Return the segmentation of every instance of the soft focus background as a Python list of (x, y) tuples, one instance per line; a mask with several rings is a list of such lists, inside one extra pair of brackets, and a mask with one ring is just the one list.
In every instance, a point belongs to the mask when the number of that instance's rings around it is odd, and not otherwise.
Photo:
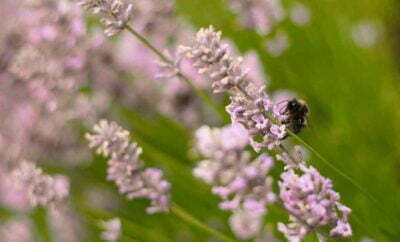
[[(374, 199), (369, 199), (339, 174), (311, 155), (310, 163), (334, 181), (335, 190), (341, 193), (343, 203), (354, 210), (350, 218), (354, 231), (353, 241), (369, 238), (379, 241), (400, 241), (400, 235), (400, 114), (400, 2), (393, 0), (351, 0), (304, 0), (300, 2), (309, 8), (310, 20), (305, 26), (295, 26), (287, 16), (268, 36), (244, 28), (239, 23), (239, 13), (233, 13), (224, 0), (176, 0), (177, 15), (197, 29), (212, 24), (242, 52), (255, 51), (259, 56), (269, 81), (269, 90), (290, 90), (306, 101), (311, 109), (310, 127), (299, 135), (342, 171), (362, 186)], [(159, 214), (149, 216), (145, 212), (147, 201), (127, 201), (123, 196), (118, 194), (114, 185), (106, 181), (106, 164), (103, 158), (89, 154), (83, 135), (91, 126), (83, 124), (87, 121), (84, 114), (68, 123), (68, 127), (78, 133), (79, 142), (74, 141), (68, 154), (57, 153), (32, 157), (49, 173), (62, 173), (71, 179), (71, 206), (78, 221), (72, 227), (82, 230), (77, 238), (63, 241), (99, 241), (98, 220), (121, 217), (124, 236), (120, 241), (217, 241), (208, 235), (173, 215)], [(226, 234), (231, 234), (227, 222), (229, 213), (218, 210), (218, 198), (210, 193), (210, 187), (192, 176), (192, 169), (197, 159), (191, 150), (192, 140), (191, 127), (156, 111), (150, 104), (157, 99), (137, 91), (139, 87), (133, 87), (127, 91), (122, 83), (107, 102), (111, 106), (104, 109), (94, 120), (105, 117), (118, 121), (122, 126), (132, 131), (132, 136), (144, 149), (143, 160), (150, 165), (163, 168), (172, 185), (172, 200), (192, 215), (212, 227)], [(0, 204), (0, 230), (8, 230), (6, 224), (13, 218), (30, 224), (38, 241), (61, 241), (47, 225), (55, 223), (43, 209), (30, 210), (27, 217), (23, 217), (24, 209), (13, 207), (3, 200)], [(272, 207), (265, 221), (276, 238), (283, 240), (282, 235), (275, 230), (277, 221), (286, 221), (287, 215), (278, 209)], [(115, 77), (106, 70), (114, 60), (107, 59), (107, 52), (100, 58), (89, 51), (86, 58), (105, 60), (103, 70), (95, 63), (91, 64), (92, 72), (106, 79)], [(283, 53), (275, 54), (268, 50), (268, 41), (281, 33), (287, 34), (287, 40), (280, 44), (288, 47)], [(89, 32), (95, 35), (99, 27), (97, 19), (89, 16), (86, 21)], [(141, 78), (123, 70), (121, 83), (133, 81), (140, 82)], [(112, 38), (107, 46), (109, 52), (116, 52), (121, 43), (119, 38)], [(131, 101), (119, 100), (125, 90), (125, 97), (144, 99), (143, 103), (130, 105)], [(61, 127), (46, 126), (61, 137), (70, 135), (68, 130), (60, 132)], [(97, 91), (91, 84), (79, 88), (83, 94)], [(0, 119), (4, 120), (13, 115), (16, 110), (2, 111)], [(286, 0), (282, 2), (285, 9), (290, 9), (298, 1)], [(222, 125), (206, 111), (208, 123)], [(60, 227), (66, 233), (67, 218), (63, 218)], [(1, 85), (1, 93), (17, 87)], [(99, 84), (98, 90), (109, 91), (107, 85)], [(3, 141), (1, 152), (7, 152), (7, 143)], [(304, 241), (316, 241), (316, 237), (310, 236)], [(58, 147), (50, 147), (48, 151), (53, 153)], [(13, 5), (5, 2), (4, 6), (13, 9)], [(84, 78), (90, 83), (92, 75), (88, 75)], [(0, 54), (7, 53), (5, 47)], [(8, 156), (4, 153), (2, 159)], [(0, 93), (2, 98), (7, 96)]]

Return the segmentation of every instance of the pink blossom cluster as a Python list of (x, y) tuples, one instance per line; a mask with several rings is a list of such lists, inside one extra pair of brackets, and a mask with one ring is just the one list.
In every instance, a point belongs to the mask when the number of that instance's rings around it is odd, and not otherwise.
[[(59, 231), (58, 241), (76, 241), (78, 228), (74, 215), (66, 204), (69, 193), (69, 183), (67, 177), (47, 175), (32, 162), (15, 162), (25, 158), (51, 160), (58, 156), (65, 160), (81, 160), (86, 154), (76, 125), (90, 125), (102, 116), (109, 116), (114, 102), (147, 109), (158, 110), (182, 121), (190, 127), (197, 127), (201, 123), (214, 121), (203, 117), (210, 116), (188, 84), (182, 81), (183, 75), (192, 81), (195, 87), (205, 92), (226, 93), (230, 94), (230, 103), (226, 108), (233, 123), (222, 128), (201, 127), (196, 132), (196, 150), (203, 158), (192, 171), (194, 175), (212, 186), (212, 192), (221, 198), (219, 208), (232, 213), (229, 219), (230, 227), (237, 237), (242, 239), (261, 238), (268, 206), (279, 203), (289, 215), (289, 224), (278, 223), (278, 229), (291, 241), (299, 241), (314, 231), (320, 239), (328, 237), (334, 238), (352, 236), (352, 231), (348, 219), (351, 210), (340, 203), (340, 195), (333, 190), (333, 183), (314, 168), (305, 164), (303, 157), (295, 150), (285, 151), (283, 143), (288, 136), (288, 128), (281, 123), (289, 117), (282, 113), (280, 103), (267, 93), (265, 76), (256, 55), (251, 53), (244, 57), (236, 57), (237, 52), (230, 42), (222, 40), (222, 35), (211, 27), (199, 31), (194, 42), (189, 39), (194, 33), (191, 27), (177, 16), (174, 1), (152, 0), (138, 0), (132, 5), (119, 0), (80, 0), (78, 4), (102, 16), (106, 36), (112, 36), (128, 30), (137, 37), (143, 34), (147, 39), (136, 42), (125, 35), (109, 44), (95, 30), (86, 36), (85, 22), (79, 8), (67, 0), (47, 0), (37, 1), (23, 0), (15, 10), (20, 26), (8, 23), (0, 31), (0, 115), (5, 118), (0, 119), (0, 171), (8, 174), (1, 178), (0, 199), (4, 200), (9, 182), (16, 186), (22, 208), (26, 199), (32, 207), (41, 206), (48, 208), (53, 230)], [(120, 193), (130, 199), (145, 198), (149, 200), (148, 214), (170, 211), (170, 185), (161, 169), (145, 167), (140, 157), (142, 148), (130, 141), (130, 133), (115, 123), (102, 120), (94, 126), (92, 134), (85, 134), (90, 146), (98, 154), (107, 158), (107, 180), (115, 182)], [(228, 0), (234, 10), (241, 15), (242, 24), (263, 34), (269, 33), (285, 15), (278, 0), (256, 1), (244, 1)], [(101, 235), (104, 240), (115, 241), (121, 236), (121, 223), (118, 218), (101, 224), (106, 231)], [(286, 164), (279, 183), (279, 197), (273, 192), (273, 179), (269, 174), (275, 163), (270, 153)], [(283, 33), (275, 40), (266, 44), (271, 53), (278, 56), (288, 45), (288, 37)], [(305, 24), (310, 18), (306, 8), (298, 5), (291, 13), (291, 19), (299, 25)], [(19, 227), (12, 221), (8, 226), (19, 236), (29, 241), (29, 223), (22, 222)], [(157, 62), (153, 53), (142, 44), (148, 41), (155, 43), (150, 48), (164, 48), (164, 58)], [(319, 231), (327, 226), (330, 230), (328, 236)], [(247, 150), (249, 145), (256, 153)], [(8, 165), (15, 168), (8, 171)], [(0, 235), (6, 234), (0, 229)], [(184, 45), (177, 49), (178, 44)]]
[[(325, 237), (317, 229), (326, 226), (331, 226), (330, 237), (347, 237), (352, 235), (351, 228), (347, 218), (351, 210), (339, 202), (340, 195), (334, 191), (330, 180), (320, 175), (316, 169), (305, 164), (302, 153), (297, 149), (288, 151), (281, 143), (287, 136), (287, 127), (280, 123), (288, 118), (281, 108), (279, 103), (274, 103), (269, 97), (264, 86), (246, 77), (246, 71), (241, 68), (241, 59), (230, 54), (227, 46), (221, 43), (221, 32), (217, 32), (211, 27), (199, 31), (192, 46), (181, 47), (182, 52), (191, 60), (200, 73), (206, 74), (212, 81), (212, 86), (215, 92), (228, 92), (231, 96), (231, 103), (226, 108), (232, 119), (232, 125), (221, 130), (204, 127), (197, 131), (196, 140), (197, 150), (208, 159), (201, 161), (194, 171), (195, 175), (213, 186), (213, 192), (225, 200), (220, 204), (221, 209), (238, 211), (238, 207), (242, 205), (243, 210), (231, 217), (230, 222), (232, 228), (238, 237), (245, 238), (253, 237), (259, 232), (261, 225), (255, 222), (257, 217), (253, 214), (264, 214), (267, 205), (275, 200), (271, 188), (272, 180), (265, 177), (273, 162), (269, 156), (262, 154), (254, 161), (248, 164), (250, 156), (244, 149), (248, 141), (255, 151), (260, 152), (263, 148), (274, 149), (277, 159), (282, 161), (287, 165), (281, 176), (282, 180), (279, 184), (280, 194), (284, 209), (290, 214), (290, 225), (279, 224), (279, 229), (291, 241), (298, 241), (311, 232), (315, 232), (321, 238)], [(253, 178), (265, 185), (253, 189), (249, 184), (258, 184), (254, 181), (250, 182)], [(234, 199), (226, 200), (232, 193)], [(299, 170), (303, 175), (296, 175)], [(259, 198), (265, 199), (261, 204)], [(246, 211), (252, 211), (249, 215)]]
[(134, 143), (129, 142), (130, 135), (128, 131), (123, 129), (114, 122), (110, 122), (102, 120), (94, 126), (94, 134), (87, 134), (86, 137), (89, 141), (89, 147), (96, 149), (96, 153), (108, 158), (107, 179), (115, 182), (121, 194), (125, 194), (129, 200), (143, 197), (151, 200), (151, 205), (147, 209), (147, 213), (166, 212), (169, 208), (170, 199), (169, 197), (170, 183), (163, 179), (163, 172), (155, 168), (144, 168), (142, 162), (139, 157), (143, 150)]
[(290, 213), (290, 224), (286, 225), (280, 222), (278, 228), (291, 241), (299, 241), (309, 233), (321, 227), (330, 226), (330, 236), (335, 238), (340, 237), (347, 237), (352, 235), (352, 231), (348, 219), (351, 209), (345, 206), (339, 202), (340, 195), (333, 190), (333, 185), (330, 179), (324, 177), (313, 167), (300, 164), (297, 169), (290, 168), (280, 175), (282, 180), (279, 184), (280, 192), (280, 197), (286, 210)]
[(273, 164), (273, 159), (265, 153), (252, 160), (249, 152), (244, 149), (248, 144), (249, 140), (246, 129), (240, 124), (234, 124), (220, 129), (204, 126), (196, 131), (196, 146), (197, 150), (206, 160), (201, 161), (196, 167), (193, 172), (195, 176), (213, 186), (212, 192), (224, 200), (219, 204), (221, 209), (234, 212), (230, 219), (231, 228), (238, 237), (245, 239), (252, 238), (259, 234), (262, 229), (264, 218), (267, 211), (267, 206), (275, 202), (276, 197), (272, 189), (272, 178), (267, 175)]
[(63, 176), (51, 176), (46, 174), (32, 162), (23, 161), (12, 171), (11, 178), (15, 187), (20, 189), (24, 189), (28, 195), (28, 199), (33, 207), (39, 206), (47, 207), (52, 209), (56, 209), (64, 203), (69, 194), (69, 182), (67, 178)]
[(0, 235), (3, 241), (28, 242), (34, 242), (34, 234), (32, 221), (30, 221), (28, 217), (22, 216), (14, 216), (3, 222), (1, 223), (0, 230)]
[(193, 61), (193, 65), (198, 69), (199, 73), (203, 73), (212, 80), (212, 87), (215, 92), (229, 92), (231, 95), (231, 102), (227, 109), (233, 122), (237, 122), (243, 124), (246, 128), (251, 136), (251, 143), (254, 149), (258, 151), (262, 148), (266, 147), (271, 149), (279, 145), (286, 134), (285, 125), (276, 124), (275, 120), (283, 119), (282, 115), (271, 100), (265, 90), (265, 86), (261, 84), (257, 81), (249, 80), (246, 75), (247, 71), (241, 65), (242, 58), (234, 58), (231, 54), (227, 45), (221, 42), (221, 32), (216, 32), (212, 26), (206, 29), (202, 29), (197, 33), (195, 43), (191, 46), (182, 46), (181, 50), (187, 57)]
[(102, 221), (101, 220), (100, 225), (104, 230), (101, 234), (101, 238), (106, 241), (112, 241), (110, 242), (117, 241), (121, 236), (121, 222), (119, 218), (114, 218), (107, 221)]
[[(112, 54), (120, 68), (127, 70), (134, 75), (136, 80), (130, 83), (125, 83), (125, 87), (121, 89), (118, 98), (122, 100), (125, 104), (141, 108), (148, 108), (160, 111), (165, 114), (173, 118), (183, 122), (190, 127), (197, 126), (205, 115), (200, 115), (201, 106), (193, 92), (188, 85), (177, 78), (176, 73), (178, 69), (185, 73), (200, 88), (206, 88), (206, 81), (185, 61), (178, 61), (172, 65), (168, 63), (157, 61), (154, 54), (141, 43), (128, 35), (122, 35), (118, 45), (115, 46), (116, 51)], [(101, 13), (102, 16), (109, 21), (115, 20), (115, 16), (112, 12), (113, 8), (122, 8), (131, 12), (129, 17), (132, 21), (132, 26), (138, 32), (146, 36), (147, 39), (151, 41), (154, 46), (165, 49), (166, 56), (175, 56), (175, 47), (177, 43), (185, 42), (188, 37), (192, 35), (193, 31), (190, 26), (176, 16), (174, 1), (166, 1), (154, 0), (150, 1), (144, 0), (135, 1), (134, 5), (125, 4), (120, 1), (94, 1), (84, 0), (79, 3), (97, 13)], [(107, 33), (115, 34), (121, 32), (124, 25), (113, 27), (112, 25), (107, 28)], [(133, 90), (139, 90), (135, 96), (129, 95)], [(121, 21), (127, 23), (128, 19)]]
[(239, 15), (239, 20), (243, 26), (249, 29), (254, 29), (262, 34), (267, 34), (271, 32), (275, 26), (285, 18), (286, 13), (283, 8), (282, 4), (280, 0), (244, 0), (246, 1), (238, 0), (226, 0), (231, 9)]
[(78, 4), (89, 10), (92, 10), (96, 14), (100, 13), (106, 16), (100, 20), (105, 26), (105, 34), (108, 36), (112, 36), (120, 32), (124, 29), (126, 24), (130, 20), (133, 4), (126, 4), (119, 0), (82, 0)]
[(277, 57), (283, 54), (290, 46), (290, 38), (287, 32), (280, 27), (281, 24), (289, 18), (295, 27), (302, 27), (307, 25), (311, 21), (312, 13), (308, 6), (302, 3), (295, 1), (296, 2), (285, 3), (280, 0), (226, 0), (226, 2), (233, 12), (237, 14), (237, 17), (241, 26), (245, 28), (257, 31), (259, 34), (267, 37), (265, 44), (265, 48), (270, 55), (274, 57)]
[(25, 158), (51, 160), (56, 157), (62, 157), (61, 161), (68, 160), (80, 159), (77, 154), (85, 154), (85, 150), (81, 148), (81, 152), (75, 152), (81, 147), (77, 135), (69, 122), (78, 119), (93, 117), (99, 100), (98, 96), (89, 97), (78, 90), (86, 84), (86, 76), (87, 58), (88, 49), (84, 38), (85, 28), (79, 8), (69, 1), (58, 1), (44, 0), (39, 2), (21, 1), (18, 7), (5, 5), (1, 5), (10, 11), (15, 11), (15, 24), (9, 24), (0, 38), (0, 47), (2, 54), (0, 58), (0, 111), (2, 118), (0, 132), (0, 146), (2, 163), (8, 163)]

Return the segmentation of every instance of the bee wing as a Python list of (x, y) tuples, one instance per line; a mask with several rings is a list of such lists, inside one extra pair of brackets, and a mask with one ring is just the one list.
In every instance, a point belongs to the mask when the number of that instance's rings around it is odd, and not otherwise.
[(312, 134), (315, 136), (317, 135), (317, 133), (311, 121), (310, 120), (309, 116), (305, 119), (305, 123), (306, 127), (308, 127)]
[[(287, 105), (288, 104), (284, 105), (280, 107), (279, 112), (280, 114), (281, 112), (281, 114), (285, 112), (284, 108), (285, 110), (287, 106)], [(282, 100), (275, 104), (275, 105), (279, 107), (279, 105), (282, 105), (281, 104), (286, 102), (286, 104), (289, 100), (287, 98), (286, 100)]]

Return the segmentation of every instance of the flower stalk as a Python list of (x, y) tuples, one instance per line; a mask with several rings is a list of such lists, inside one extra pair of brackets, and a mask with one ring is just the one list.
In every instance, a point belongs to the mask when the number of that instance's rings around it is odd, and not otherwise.
[(171, 207), (171, 213), (172, 213), (189, 224), (190, 224), (220, 240), (220, 241), (229, 242), (233, 242), (237, 240), (232, 239), (216, 230), (211, 228), (208, 226), (204, 224), (188, 213), (185, 210), (175, 203), (173, 203)]
[(222, 122), (227, 123), (229, 120), (223, 108), (218, 105), (205, 93), (194, 85), (192, 81), (184, 74), (176, 64), (159, 50), (149, 41), (132, 27), (129, 23), (132, 12), (132, 4), (127, 4), (119, 0), (113, 0), (109, 1), (101, 0), (82, 0), (78, 3), (95, 14), (102, 14), (104, 17), (99, 20), (105, 25), (105, 34), (108, 36), (112, 36), (119, 33), (124, 30), (126, 30), (135, 37), (155, 54), (167, 65), (176, 68), (176, 76), (181, 80), (187, 83), (192, 90), (199, 96), (202, 101), (211, 107), (218, 115)]
[[(178, 69), (176, 76), (187, 84), (203, 102), (210, 106), (218, 115), (223, 123), (228, 123), (229, 119), (225, 111), (221, 106), (217, 104), (203, 91), (196, 87), (190, 79), (183, 73)], [(132, 28), (129, 24), (125, 24), (124, 27), (127, 31), (135, 37), (147, 47), (155, 54), (166, 64), (170, 66), (175, 66), (174, 62), (165, 55), (159, 50), (149, 41), (143, 36)]]

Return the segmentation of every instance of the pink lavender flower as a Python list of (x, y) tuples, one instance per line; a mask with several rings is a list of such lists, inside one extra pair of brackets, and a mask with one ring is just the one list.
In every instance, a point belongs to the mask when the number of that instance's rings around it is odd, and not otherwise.
[(74, 210), (72, 205), (67, 203), (59, 209), (55, 210), (51, 210), (47, 213), (50, 227), (53, 235), (54, 241), (63, 242), (67, 242), (80, 241), (85, 235), (86, 229), (84, 225), (80, 219), (80, 217)]
[(294, 3), (294, 4), (291, 8), (290, 13), (290, 17), (293, 23), (298, 26), (302, 26), (307, 25), (310, 21), (312, 16), (311, 13), (310, 9), (305, 5), (301, 3), (297, 2), (299, 3)]
[(278, 31), (272, 38), (268, 39), (265, 43), (266, 50), (268, 51), (271, 56), (276, 57), (281, 56), (290, 46), (288, 34), (283, 31)]
[(235, 11), (239, 16), (240, 21), (244, 27), (257, 30), (260, 34), (268, 34), (274, 28), (276, 24), (283, 20), (285, 16), (285, 13), (281, 5), (281, 0), (265, 0), (261, 1), (257, 0), (248, 0), (244, 1), (240, 0), (228, 0), (227, 2), (234, 12)]
[(192, 46), (182, 46), (181, 50), (193, 63), (200, 73), (206, 74), (212, 81), (212, 87), (215, 92), (229, 92), (232, 94), (231, 103), (227, 108), (233, 122), (237, 122), (242, 124), (247, 128), (251, 138), (251, 144), (256, 151), (260, 151), (264, 147), (271, 149), (279, 145), (286, 134), (285, 126), (275, 124), (277, 120), (281, 120), (282, 118), (280, 113), (276, 111), (275, 105), (265, 91), (265, 86), (261, 85), (261, 82), (248, 79), (246, 75), (247, 71), (242, 69), (241, 58), (235, 58), (231, 56), (227, 45), (223, 45), (221, 41), (221, 32), (215, 32), (212, 26), (206, 29), (201, 29), (197, 34), (195, 42)]
[(272, 149), (280, 144), (282, 139), (286, 136), (286, 126), (275, 124), (275, 121), (270, 118), (272, 116), (276, 120), (282, 119), (281, 115), (277, 110), (267, 94), (266, 93), (264, 87), (262, 87), (256, 91), (250, 88), (246, 93), (250, 97), (245, 97), (240, 94), (231, 98), (231, 103), (226, 108), (231, 117), (233, 122), (238, 122), (246, 125), (249, 133), (252, 137), (251, 144), (258, 153), (262, 148)]
[(257, 85), (261, 86), (266, 85), (267, 87), (270, 81), (269, 78), (266, 74), (261, 61), (256, 51), (250, 51), (245, 54), (243, 58), (243, 62), (242, 64), (244, 69), (247, 70), (247, 77), (251, 80), (253, 80), (258, 83)]
[(107, 221), (102, 221), (101, 220), (100, 225), (104, 230), (101, 234), (101, 238), (106, 241), (110, 241), (111, 242), (116, 241), (120, 238), (121, 234), (121, 222), (119, 218), (115, 218)]
[(284, 207), (291, 215), (289, 219), (291, 224), (286, 225), (279, 223), (278, 229), (284, 233), (287, 238), (292, 241), (299, 241), (309, 233), (323, 226), (331, 226), (330, 236), (335, 237), (347, 237), (352, 235), (351, 227), (348, 222), (348, 217), (351, 211), (350, 209), (339, 202), (340, 195), (333, 190), (332, 182), (328, 179), (320, 175), (318, 171), (314, 168), (301, 164), (297, 170), (290, 168), (280, 176), (282, 180), (279, 184), (280, 190), (280, 198), (282, 199)]
[(63, 203), (69, 194), (69, 183), (65, 177), (59, 176), (54, 177), (44, 174), (42, 170), (36, 167), (32, 162), (24, 161), (19, 164), (19, 165), (12, 173), (11, 178), (14, 185), (18, 188), (24, 188), (28, 196), (29, 201), (33, 207), (40, 206), (51, 208), (58, 208), (59, 205)]
[[(11, 163), (27, 157), (33, 160), (55, 160), (62, 161), (69, 160), (81, 161), (86, 154), (85, 150), (77, 150), (82, 147), (75, 128), (69, 121), (85, 117), (85, 122), (97, 114), (98, 109), (92, 101), (96, 99), (80, 92), (80, 88), (88, 86), (87, 77), (92, 74), (88, 64), (87, 54), (94, 54), (83, 37), (85, 30), (81, 13), (77, 7), (67, 0), (54, 1), (50, 0), (42, 1), (24, 1), (17, 7), (5, 10), (11, 11), (16, 10), (15, 14), (18, 18), (17, 24), (6, 26), (0, 39), (0, 47), (3, 53), (0, 57), (0, 113), (3, 118), (0, 132), (3, 143), (8, 146), (0, 146), (0, 155), (3, 163)], [(82, 97), (86, 97), (92, 102), (86, 102), (84, 114), (82, 110)]]
[[(250, 135), (250, 142), (255, 150), (259, 151), (265, 147), (271, 149), (279, 145), (281, 141), (286, 135), (286, 127), (278, 124), (286, 118), (281, 114), (279, 107), (272, 102), (265, 91), (265, 87), (258, 82), (248, 79), (247, 71), (243, 71), (241, 61), (232, 57), (227, 46), (221, 43), (221, 34), (216, 32), (212, 27), (199, 30), (194, 46), (181, 47), (182, 52), (194, 63), (194, 67), (213, 81), (212, 86), (215, 92), (230, 92), (232, 102), (227, 108), (234, 123), (241, 123), (248, 131), (239, 135), (245, 139)], [(220, 139), (222, 131), (205, 128), (200, 129), (197, 135), (199, 152), (207, 158), (195, 168), (194, 175), (213, 185), (213, 192), (225, 200), (219, 204), (221, 209), (235, 211), (231, 219), (231, 227), (239, 238), (252, 238), (259, 225), (255, 221), (262, 218), (265, 213), (267, 204), (273, 202), (274, 197), (271, 193), (271, 181), (260, 187), (263, 192), (261, 196), (243, 197), (243, 194), (254, 196), (255, 192), (246, 193), (250, 188), (248, 184), (250, 173), (257, 177), (255, 170), (260, 172), (260, 176), (265, 176), (273, 161), (267, 156), (259, 156), (260, 166), (251, 167), (242, 174), (241, 169), (247, 169), (246, 164), (258, 164), (255, 162), (249, 163), (249, 154), (240, 150), (246, 146), (236, 142), (234, 133), (226, 135), (232, 139)], [(313, 218), (301, 218), (287, 208), (290, 214), (291, 225), (279, 224), (279, 228), (290, 240), (299, 240), (310, 232), (315, 230), (314, 226), (324, 226), (329, 223)], [(332, 221), (330, 225), (334, 227), (331, 231), (330, 236), (335, 237), (351, 235), (351, 228), (347, 221), (347, 217), (350, 210), (334, 200), (335, 212), (342, 212), (341, 220)], [(277, 158), (285, 162), (288, 166), (287, 170), (296, 169), (303, 160), (303, 156), (296, 151), (292, 153), (283, 150), (277, 154)], [(315, 209), (322, 214), (326, 209), (313, 205), (304, 204), (305, 209)], [(233, 146), (224, 147), (224, 141), (232, 140)], [(250, 217), (253, 222), (251, 226), (245, 220)], [(281, 197), (287, 207), (286, 201), (281, 190)], [(260, 202), (259, 197), (268, 198)], [(313, 224), (314, 220), (321, 224)], [(335, 192), (328, 194), (334, 196)], [(333, 216), (331, 212), (327, 216)], [(317, 235), (322, 236), (318, 231)], [(328, 185), (327, 189), (332, 189)], [(283, 186), (279, 187), (284, 190)]]
[(81, 0), (78, 5), (84, 6), (86, 9), (91, 10), (96, 14), (99, 13), (104, 15), (105, 17), (100, 20), (106, 26), (105, 33), (108, 36), (112, 36), (120, 32), (124, 29), (126, 24), (129, 22), (131, 15), (133, 4), (126, 4), (119, 0)]
[[(252, 238), (259, 232), (262, 227), (262, 222), (267, 210), (267, 206), (275, 201), (276, 197), (272, 190), (272, 178), (267, 175), (273, 164), (273, 159), (264, 153), (252, 161), (249, 153), (243, 149), (248, 145), (249, 139), (246, 129), (241, 124), (235, 124), (219, 129), (211, 129), (205, 126), (199, 129), (196, 133), (196, 147), (199, 153), (204, 156), (206, 160), (201, 161), (193, 171), (194, 175), (213, 186), (212, 192), (224, 199), (219, 205), (222, 210), (227, 210), (233, 212), (230, 222), (231, 228), (238, 237), (243, 238)], [(245, 222), (252, 219), (251, 223)]]
[(31, 222), (28, 218), (22, 217), (13, 217), (1, 224), (0, 229), (0, 235), (2, 239), (2, 241), (25, 242), (31, 242), (35, 241), (34, 238), (33, 227)]
[(28, 196), (27, 195), (23, 189), (15, 189), (15, 186), (13, 186), (13, 182), (11, 178), (10, 177), (11, 175), (9, 171), (3, 168), (1, 169), (0, 170), (0, 199), (2, 206), (9, 209), (19, 211), (26, 211), (30, 210), (30, 204), (28, 200)]
[(230, 217), (229, 222), (230, 226), (234, 232), (237, 237), (241, 239), (250, 239), (254, 237), (259, 234), (262, 229), (264, 221), (262, 216), (258, 216), (250, 212), (245, 211), (241, 210), (238, 210)]
[(186, 54), (187, 57), (193, 61), (193, 65), (197, 68), (199, 73), (206, 74), (212, 81), (212, 87), (215, 93), (221, 92), (232, 91), (236, 86), (243, 85), (242, 83), (246, 81), (245, 77), (246, 73), (240, 68), (241, 59), (235, 59), (230, 56), (228, 52), (228, 46), (221, 43), (221, 32), (215, 32), (213, 27), (211, 26), (207, 29), (200, 29), (196, 36), (196, 40), (193, 46), (189, 47), (182, 46), (181, 51)]
[[(180, 48), (186, 57), (191, 60), (200, 73), (206, 74), (213, 82), (212, 86), (215, 92), (229, 92), (231, 96), (231, 103), (227, 108), (234, 125), (224, 128), (228, 134), (221, 139), (223, 132), (217, 129), (212, 130), (206, 127), (201, 128), (197, 133), (197, 150), (207, 159), (200, 162), (194, 171), (194, 175), (213, 185), (213, 192), (224, 200), (220, 204), (221, 209), (234, 211), (235, 216), (231, 217), (231, 226), (238, 237), (249, 238), (253, 236), (258, 223), (250, 224), (242, 222), (250, 217), (255, 221), (255, 217), (261, 219), (266, 211), (266, 206), (276, 200), (271, 188), (272, 180), (265, 176), (273, 164), (271, 158), (264, 153), (250, 163), (250, 154), (243, 150), (245, 143), (241, 143), (237, 137), (248, 139), (254, 150), (258, 152), (263, 148), (272, 149), (280, 145), (286, 134), (286, 127), (280, 124), (286, 117), (282, 113), (278, 103), (274, 104), (265, 91), (265, 86), (256, 81), (249, 79), (242, 67), (240, 59), (232, 57), (227, 46), (221, 43), (221, 32), (216, 32), (211, 28), (199, 30), (195, 43), (191, 46)], [(330, 237), (345, 237), (351, 235), (351, 229), (347, 219), (350, 209), (339, 203), (339, 194), (333, 191), (332, 184), (329, 179), (323, 177), (312, 167), (308, 168), (303, 163), (303, 153), (296, 149), (292, 152), (280, 147), (276, 157), (286, 163), (286, 170), (282, 175), (282, 182), (280, 182), (280, 196), (286, 209), (290, 215), (289, 219), (291, 223), (287, 225), (280, 223), (278, 227), (291, 241), (298, 241), (313, 230), (319, 237), (323, 236), (315, 229), (327, 225), (331, 226)], [(225, 143), (230, 141), (234, 144), (224, 148)], [(301, 177), (296, 174), (297, 170), (302, 172)], [(238, 130), (242, 130), (242, 134), (238, 135)]]
[[(140, 89), (147, 92), (140, 96), (136, 95), (134, 98), (135, 104), (143, 108), (143, 103), (157, 107), (160, 111), (169, 116), (183, 122), (190, 127), (197, 126), (201, 118), (210, 116), (208, 115), (199, 115), (199, 110), (201, 106), (195, 97), (195, 93), (183, 82), (177, 77), (179, 60), (171, 64), (163, 61), (161, 65), (157, 66), (155, 59), (154, 53), (137, 40), (133, 39), (132, 36), (124, 35), (122, 44), (118, 45), (119, 53), (125, 68), (129, 68), (136, 75), (145, 80), (135, 82), (129, 87), (132, 89)], [(145, 36), (152, 44), (158, 48), (165, 48), (173, 52), (175, 43), (180, 42), (192, 34), (192, 29), (176, 17), (174, 1), (154, 0), (137, 0), (132, 9), (132, 22), (136, 31)], [(93, 9), (97, 12), (106, 12), (98, 10), (104, 8), (104, 6), (100, 6), (92, 1), (84, 1), (80, 4)], [(198, 74), (187, 72), (185, 74), (197, 85)], [(125, 96), (132, 101), (132, 97), (129, 90), (124, 89), (120, 92), (126, 92)], [(179, 66), (184, 73), (185, 66)], [(153, 80), (162, 77), (163, 81), (157, 80)], [(159, 100), (153, 98), (159, 96)]]
[(140, 33), (144, 34), (155, 42), (156, 46), (161, 47), (161, 45), (165, 45), (168, 39), (172, 37), (179, 37), (179, 32), (181, 31), (185, 32), (188, 28), (182, 26), (182, 18), (179, 22), (176, 17), (176, 13), (175, 9), (176, 5), (174, 0), (135, 0), (135, 6), (133, 9), (133, 14), (132, 21), (137, 29)]
[(115, 182), (121, 194), (126, 194), (128, 199), (134, 199), (143, 197), (151, 200), (151, 205), (147, 208), (147, 212), (151, 214), (158, 212), (163, 212), (168, 211), (170, 198), (169, 197), (170, 183), (163, 179), (163, 171), (153, 168), (146, 168), (145, 169), (139, 157), (143, 150), (134, 143), (129, 143), (129, 132), (123, 129), (114, 122), (109, 123), (107, 120), (101, 120), (94, 128), (95, 134), (87, 134), (86, 137), (89, 141), (89, 147), (96, 149), (97, 153), (109, 158), (107, 173), (107, 179)]

